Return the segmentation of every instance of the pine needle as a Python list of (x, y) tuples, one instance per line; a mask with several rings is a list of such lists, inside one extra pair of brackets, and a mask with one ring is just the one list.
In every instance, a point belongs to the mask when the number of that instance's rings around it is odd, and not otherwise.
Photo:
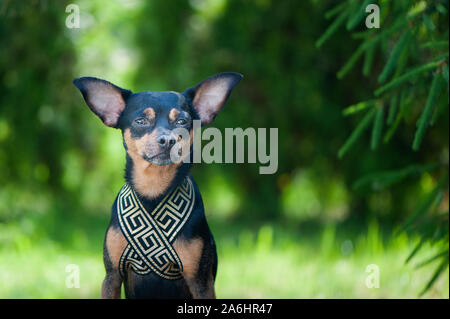
[(408, 264), (410, 260), (414, 257), (423, 245), (426, 239), (425, 237), (422, 237), (418, 243), (407, 258), (405, 262), (405, 264)]
[(430, 126), (434, 126), (437, 121), (442, 114), (445, 110), (445, 109), (449, 107), (449, 104), (447, 99), (447, 103), (441, 102), (436, 108), (436, 109), (433, 114), (432, 118), (430, 122)]
[(346, 1), (344, 1), (341, 3), (329, 10), (325, 13), (325, 17), (327, 20), (333, 17), (342, 11), (348, 4)]
[(398, 113), (394, 123), (389, 129), (384, 138), (384, 143), (387, 144), (391, 139), (395, 133), (405, 115), (410, 107), (411, 103), (407, 103), (407, 90), (404, 89), (401, 93), (400, 98), (399, 106), (400, 110)]
[(339, 15), (327, 29), (322, 36), (318, 39), (316, 43), (316, 47), (319, 48), (333, 35), (344, 22), (348, 14), (348, 10), (346, 10)]
[(376, 112), (376, 111), (375, 107), (369, 111), (358, 125), (354, 130), (350, 136), (341, 148), (338, 153), (338, 157), (341, 158), (345, 155), (348, 150), (353, 146), (370, 124)]
[(374, 44), (366, 50), (365, 55), (364, 63), (363, 68), (363, 72), (362, 72), (364, 76), (368, 77), (370, 76), (370, 72), (372, 68), (375, 53), (377, 46)]
[(343, 116), (347, 116), (352, 115), (361, 111), (369, 108), (375, 105), (376, 101), (377, 100), (369, 100), (367, 101), (359, 102), (359, 103), (346, 107), (342, 112)]
[(397, 233), (403, 232), (409, 228), (419, 219), (428, 212), (438, 195), (442, 188), (448, 186), (448, 176), (444, 174), (440, 179), (437, 185), (433, 190), (425, 199), (418, 207), (415, 211), (402, 226)]
[(377, 149), (380, 143), (382, 133), (384, 118), (384, 107), (381, 105), (377, 107), (377, 112), (375, 118), (372, 132), (371, 143), (371, 148), (373, 151)]
[(365, 9), (369, 4), (373, 2), (373, 0), (365, 0), (356, 11), (353, 15), (351, 15), (347, 23), (346, 27), (349, 31), (354, 29), (361, 21), (365, 17), (366, 13)]
[(397, 87), (406, 82), (410, 80), (416, 76), (422, 73), (430, 70), (435, 69), (439, 66), (440, 61), (432, 61), (434, 62), (427, 63), (413, 69), (401, 76), (392, 80), (392, 81), (381, 87), (374, 92), (375, 96), (379, 96), (387, 91)]
[(372, 185), (372, 188), (378, 190), (385, 189), (394, 185), (408, 178), (421, 176), (423, 173), (430, 172), (436, 169), (438, 166), (437, 164), (433, 164), (423, 165), (414, 164), (404, 168), (386, 171), (377, 171), (366, 175), (360, 178), (352, 185), (352, 189), (356, 191), (368, 185)]
[(389, 109), (387, 124), (390, 125), (394, 122), (395, 118), (398, 108), (398, 95), (394, 95), (391, 99)]
[(418, 122), (418, 128), (417, 128), (412, 148), (414, 151), (418, 151), (419, 149), (426, 131), (430, 124), (431, 117), (436, 106), (436, 102), (440, 92), (441, 84), (440, 86), (441, 81), (441, 77), (439, 73), (434, 73), (433, 80), (431, 85), (430, 90), (424, 110), (421, 115)]
[(443, 41), (431, 41), (423, 44), (419, 46), (420, 49), (435, 48), (444, 48), (448, 49), (449, 45), (449, 41), (445, 41), (445, 40)]
[(416, 269), (418, 269), (429, 264), (438, 259), (449, 254), (449, 250), (447, 249), (441, 252), (436, 254), (430, 258), (422, 262), (415, 266)]
[(371, 40), (367, 40), (365, 43), (361, 44), (353, 54), (348, 61), (341, 69), (337, 74), (337, 79), (342, 79), (354, 66), (359, 59), (363, 54), (367, 47), (367, 43)]
[(449, 263), (449, 259), (445, 258), (438, 267), (430, 280), (420, 294), (420, 296), (423, 296), (431, 287), (439, 277), (441, 273), (445, 270)]
[(449, 68), (447, 64), (446, 66), (442, 68), (442, 74), (444, 78), (447, 83), (447, 88), (449, 84)]
[(378, 79), (379, 84), (380, 83), (384, 83), (388, 78), (391, 75), (392, 71), (395, 67), (399, 58), (404, 50), (406, 49), (413, 32), (409, 27), (408, 30), (403, 33), (403, 34), (398, 41), (393, 50), (383, 70)]

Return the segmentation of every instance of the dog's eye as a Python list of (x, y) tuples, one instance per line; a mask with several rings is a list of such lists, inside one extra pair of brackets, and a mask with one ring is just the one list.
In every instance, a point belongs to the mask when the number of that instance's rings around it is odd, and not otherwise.
[(148, 124), (149, 123), (147, 119), (145, 118), (139, 118), (135, 120), (135, 123), (139, 125), (144, 126)]
[(187, 124), (187, 121), (184, 119), (178, 119), (175, 123), (178, 125), (183, 125)]

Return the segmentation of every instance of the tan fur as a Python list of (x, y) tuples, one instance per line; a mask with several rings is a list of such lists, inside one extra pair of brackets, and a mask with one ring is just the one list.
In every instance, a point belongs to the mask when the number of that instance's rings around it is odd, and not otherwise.
[(149, 107), (144, 110), (144, 113), (148, 119), (152, 120), (153, 119), (156, 117), (156, 114), (153, 108)]
[(214, 298), (214, 285), (212, 280), (208, 288), (209, 294), (206, 296), (202, 296), (201, 291), (201, 287), (199, 287), (196, 278), (201, 257), (203, 250), (204, 244), (201, 238), (196, 238), (188, 241), (183, 238), (178, 238), (173, 244), (174, 249), (180, 258), (183, 265), (183, 270), (182, 274), (194, 298), (199, 298), (203, 297), (208, 298)]
[(182, 239), (176, 239), (173, 245), (174, 248), (181, 260), (183, 265), (183, 276), (189, 278), (193, 278), (196, 276), (203, 247), (203, 242), (200, 238), (196, 238), (189, 241)]
[(126, 239), (119, 228), (114, 228), (110, 227), (106, 235), (106, 246), (109, 256), (114, 268), (118, 268), (120, 258), (122, 254), (128, 243)]
[(164, 193), (170, 185), (175, 176), (177, 171), (176, 164), (166, 165), (162, 166), (149, 163), (149, 165), (143, 169), (135, 168), (133, 172), (133, 179), (134, 185), (137, 191), (144, 196), (148, 198), (155, 198), (160, 195)]
[(106, 247), (109, 258), (112, 264), (112, 271), (108, 272), (106, 277), (102, 283), (101, 296), (104, 300), (106, 298), (109, 299), (120, 299), (121, 295), (121, 288), (122, 280), (119, 273), (118, 268), (121, 256), (125, 248), (128, 244), (120, 229), (110, 227), (106, 235)]
[(150, 163), (141, 158), (147, 144), (154, 139), (153, 133), (144, 135), (143, 137), (137, 140), (131, 139), (131, 134), (129, 129), (124, 131), (124, 139), (127, 146), (127, 152), (132, 159), (134, 164), (133, 168), (132, 177), (135, 188), (142, 196), (149, 198), (155, 198), (165, 192), (170, 185), (176, 174), (179, 163), (176, 163), (168, 165), (158, 165)]
[(180, 111), (178, 109), (174, 108), (172, 108), (169, 114), (169, 120), (174, 121), (176, 120), (180, 113)]
[(181, 135), (180, 135), (176, 137), (177, 141), (178, 144), (183, 153), (180, 155), (182, 155), (179, 159), (179, 163), (184, 162), (184, 161), (190, 154), (190, 148), (193, 142), (193, 130), (192, 127), (189, 133), (190, 135), (188, 141), (187, 139), (183, 140)]

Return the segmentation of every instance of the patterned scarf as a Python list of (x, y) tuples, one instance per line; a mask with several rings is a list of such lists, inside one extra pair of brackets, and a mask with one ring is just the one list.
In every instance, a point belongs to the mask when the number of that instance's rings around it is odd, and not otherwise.
[(167, 195), (163, 199), (152, 212), (148, 213), (129, 184), (123, 186), (119, 194), (117, 204), (117, 213), (121, 230), (128, 242), (127, 246), (123, 252), (119, 264), (120, 275), (124, 278), (130, 266), (135, 273), (143, 275), (153, 272), (166, 279), (178, 279), (182, 277), (183, 265), (172, 245), (176, 236), (188, 219), (193, 209), (195, 197), (192, 182), (187, 176), (182, 183)]

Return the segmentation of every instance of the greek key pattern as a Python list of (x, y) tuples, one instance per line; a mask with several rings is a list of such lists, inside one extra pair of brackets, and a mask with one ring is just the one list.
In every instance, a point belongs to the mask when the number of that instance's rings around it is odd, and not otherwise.
[(120, 258), (119, 269), (121, 276), (124, 277), (130, 267), (135, 273), (143, 275), (153, 272), (166, 279), (179, 279), (183, 270), (182, 262), (172, 246), (174, 239), (191, 214), (195, 198), (193, 185), (188, 177), (183, 182), (165, 197), (152, 212), (148, 213), (131, 187), (127, 183), (123, 186), (119, 194), (117, 204), (117, 211), (120, 227), (128, 243)]

